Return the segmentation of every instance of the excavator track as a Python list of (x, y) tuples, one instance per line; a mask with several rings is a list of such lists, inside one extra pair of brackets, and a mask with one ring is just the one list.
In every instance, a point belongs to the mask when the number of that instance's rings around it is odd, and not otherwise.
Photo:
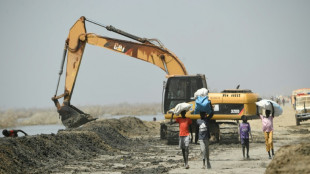
[(239, 137), (238, 128), (238, 124), (235, 122), (226, 122), (224, 123), (220, 123), (219, 126), (220, 130), (219, 143), (222, 144), (235, 144), (239, 143)]
[(177, 123), (171, 124), (167, 123), (163, 123), (161, 124), (160, 133), (160, 138), (166, 140), (167, 140), (167, 144), (170, 145), (178, 145), (179, 143), (179, 125)]
[[(211, 136), (210, 141), (211, 143), (228, 144), (235, 144), (239, 143), (238, 123), (234, 122), (218, 122), (220, 123), (213, 122), (217, 124), (214, 124), (210, 125), (210, 129)], [(160, 134), (160, 138), (166, 140), (168, 145), (178, 145), (179, 141), (179, 125), (177, 124), (162, 123), (161, 125)], [(199, 138), (195, 135), (193, 137)]]

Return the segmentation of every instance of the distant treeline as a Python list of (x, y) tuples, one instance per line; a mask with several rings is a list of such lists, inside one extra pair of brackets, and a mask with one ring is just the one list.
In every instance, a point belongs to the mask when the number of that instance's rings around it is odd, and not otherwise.
[[(59, 119), (59, 115), (56, 110), (56, 108), (47, 108), (45, 109), (32, 108), (28, 109), (14, 109), (0, 110), (0, 128), (3, 128), (19, 126), (34, 125), (55, 124), (61, 124), (61, 120)], [(82, 111), (96, 117), (104, 115), (128, 115), (132, 116), (145, 115), (155, 115), (161, 112), (161, 103), (142, 103), (134, 104), (124, 103), (120, 103), (121, 104), (99, 106), (101, 105), (83, 106), (76, 106)]]

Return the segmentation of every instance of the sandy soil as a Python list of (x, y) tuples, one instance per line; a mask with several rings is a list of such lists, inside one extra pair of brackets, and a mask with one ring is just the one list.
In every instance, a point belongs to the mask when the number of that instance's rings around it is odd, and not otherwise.
[(181, 151), (177, 145), (166, 145), (164, 141), (159, 138), (160, 122), (145, 122), (132, 117), (128, 117), (120, 119), (103, 119), (88, 123), (82, 127), (75, 129), (62, 130), (56, 134), (21, 137), (17, 138), (0, 138), (0, 173), (111, 173), (207, 173), (251, 173), (255, 174), (268, 173), (310, 173), (310, 168), (307, 163), (310, 158), (310, 136), (309, 131), (310, 121), (302, 122), (300, 126), (295, 126), (294, 112), (290, 105), (285, 106), (283, 115), (274, 119), (274, 136), (275, 156), (271, 161), (268, 157), (265, 147), (263, 134), (261, 130), (261, 124), (260, 120), (253, 120), (249, 121), (252, 128), (253, 140), (250, 144), (250, 160), (244, 160), (242, 156), (241, 146), (237, 140), (211, 144), (210, 147), (210, 156), (212, 169), (201, 169), (202, 165), (199, 145), (194, 144), (190, 144), (190, 169), (184, 169)]

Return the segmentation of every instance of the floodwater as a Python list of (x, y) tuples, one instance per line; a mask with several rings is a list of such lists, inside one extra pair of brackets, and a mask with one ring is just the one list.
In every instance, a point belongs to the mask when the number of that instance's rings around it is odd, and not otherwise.
[[(26, 126), (22, 126), (7, 128), (5, 128), (9, 130), (12, 129), (18, 130), (18, 129), (22, 130), (28, 134), (29, 135), (48, 134), (53, 134), (51, 133), (57, 134), (58, 130), (65, 129), (65, 128), (66, 127), (61, 124), (54, 124), (52, 125), (36, 125)], [(157, 121), (165, 119), (163, 115), (145, 115), (143, 116), (129, 116), (132, 117), (136, 117), (144, 121), (153, 121), (153, 118), (156, 118)], [(118, 116), (102, 116), (98, 118), (104, 118), (111, 119), (113, 118), (118, 119), (124, 117), (128, 117), (128, 115), (122, 115)], [(17, 134), (20, 136), (24, 136), (24, 134), (20, 132)], [(2, 130), (1, 129), (0, 137), (4, 137), (2, 134)]]
[[(18, 130), (18, 129), (22, 130), (28, 134), (29, 135), (46, 134), (56, 133), (55, 134), (59, 131), (58, 130), (64, 129), (66, 128), (62, 125), (56, 124), (52, 125), (40, 125), (22, 126), (15, 127), (9, 128), (5, 128), (9, 130), (12, 129)], [(24, 134), (20, 132), (18, 134), (19, 137), (24, 136)], [(2, 130), (1, 133), (0, 137), (3, 137)]]

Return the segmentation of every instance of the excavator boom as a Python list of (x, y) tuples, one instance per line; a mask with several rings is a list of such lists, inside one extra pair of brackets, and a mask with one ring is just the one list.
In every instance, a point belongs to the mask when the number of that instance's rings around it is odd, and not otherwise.
[(182, 62), (172, 53), (166, 49), (161, 48), (155, 45), (151, 44), (138, 43), (134, 42), (116, 39), (100, 36), (93, 34), (87, 34), (86, 39), (87, 43), (98, 46), (102, 47), (136, 58), (153, 64), (157, 66), (163, 70), (169, 75), (187, 75), (187, 72)]
[[(62, 67), (64, 66), (64, 60), (67, 52), (67, 58), (66, 77), (64, 94), (57, 96), (59, 81), (57, 87), (54, 97), (52, 98), (62, 119), (63, 124), (68, 128), (77, 127), (89, 121), (95, 120), (91, 116), (79, 110), (72, 105), (70, 103), (79, 69), (86, 44), (86, 43), (97, 46), (103, 47), (113, 51), (151, 63), (157, 66), (166, 72), (167, 76), (180, 75), (187, 75), (186, 68), (176, 55), (171, 52), (166, 48), (156, 39), (150, 39), (140, 38), (110, 26), (99, 25), (106, 28), (107, 30), (112, 31), (135, 40), (139, 42), (134, 42), (101, 36), (91, 33), (86, 33), (85, 20), (98, 25), (99, 24), (84, 17), (81, 17), (71, 28), (67, 39), (65, 43), (64, 55), (61, 68)], [(59, 104), (58, 99), (62, 98), (64, 97), (62, 106)], [(160, 44), (153, 44), (154, 41)], [(62, 72), (62, 68), (59, 74), (60, 76)]]

